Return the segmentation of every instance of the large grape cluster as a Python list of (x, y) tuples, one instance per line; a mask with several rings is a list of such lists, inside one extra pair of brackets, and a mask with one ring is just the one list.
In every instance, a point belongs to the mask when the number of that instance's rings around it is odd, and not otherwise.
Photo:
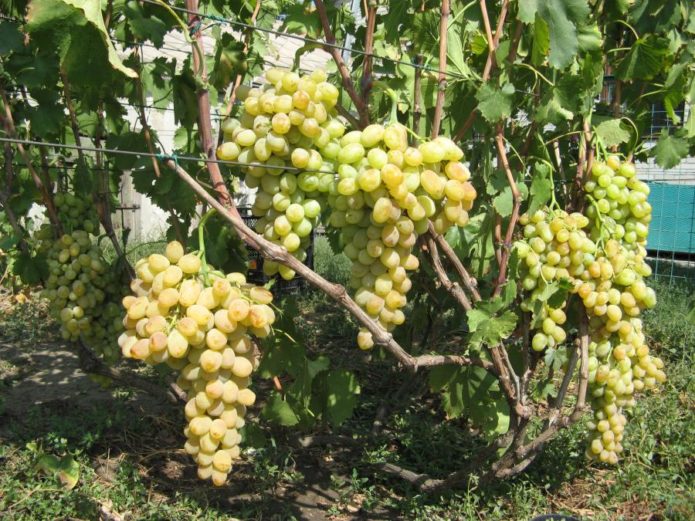
[(122, 322), (127, 330), (117, 339), (123, 355), (152, 364), (165, 363), (181, 372), (176, 383), (187, 392), (188, 401), (184, 409), (189, 425), (183, 430), (187, 438), (184, 449), (197, 461), (199, 478), (210, 479), (217, 487), (224, 484), (234, 461), (240, 457), (240, 429), (244, 424), (245, 409), (255, 403), (255, 393), (249, 388), (251, 372), (258, 366), (251, 335), (263, 337), (269, 336), (275, 316), (271, 307), (272, 295), (267, 289), (246, 284), (245, 276), (239, 273), (222, 274), (211, 269), (195, 254), (185, 252), (180, 242), (170, 242), (164, 254), (153, 254), (136, 263), (137, 278), (131, 283), (132, 294), (122, 299), (126, 314)]
[[(336, 87), (326, 81), (327, 76), (324, 71), (318, 70), (301, 77), (295, 73), (272, 69), (266, 72), (267, 83), (263, 89), (255, 88), (240, 91), (239, 96), (243, 101), (243, 111), (239, 118), (226, 120), (223, 125), (224, 141), (216, 151), (219, 159), (257, 165), (245, 167), (245, 185), (258, 189), (252, 209), (253, 215), (257, 216), (256, 231), (272, 242), (283, 246), (299, 260), (304, 261), (311, 234), (325, 205), (325, 196), (334, 182), (335, 160), (340, 150), (338, 139), (345, 133), (345, 126), (335, 115), (334, 108), (338, 100), (339, 93)], [(263, 267), (267, 275), (279, 274), (287, 280), (294, 278), (294, 270), (271, 261), (265, 261)]]
[[(329, 225), (340, 230), (340, 238), (344, 253), (353, 261), (351, 284), (358, 304), (383, 327), (389, 331), (406, 320), (402, 309), (407, 303), (406, 295), (412, 285), (407, 272), (418, 268), (419, 262), (413, 251), (418, 235), (427, 231), (430, 219), (437, 233), (443, 233), (452, 225), (465, 225), (477, 193), (469, 181), (470, 173), (461, 161), (464, 153), (450, 140), (442, 137), (423, 142), (417, 147), (408, 146), (408, 133), (403, 125), (371, 125), (364, 129), (349, 132), (334, 110), (339, 91), (326, 80), (326, 73), (318, 70), (301, 77), (294, 73), (273, 69), (266, 73), (267, 85), (262, 89), (252, 89), (242, 93), (244, 108), (240, 118), (227, 120), (223, 125), (225, 140), (216, 153), (220, 159), (244, 163), (246, 186), (259, 189), (251, 212), (258, 217), (256, 231), (275, 243), (283, 246), (298, 259), (304, 260), (311, 232), (323, 211), (330, 209)], [(278, 272), (287, 280), (295, 276), (294, 271), (267, 259), (263, 268), (268, 276)], [(370, 332), (363, 328), (358, 335), (358, 345), (365, 350), (374, 345)]]
[(112, 362), (117, 359), (118, 353), (113, 344), (113, 339), (122, 331), (119, 318), (120, 313), (118, 305), (114, 303), (115, 296), (119, 294), (119, 286), (117, 278), (104, 259), (99, 248), (92, 242), (90, 234), (83, 230), (76, 230), (69, 234), (64, 234), (56, 242), (52, 242), (47, 252), (49, 273), (43, 294), (49, 301), (49, 308), (52, 314), (61, 323), (61, 334), (65, 340), (76, 341), (81, 337), (108, 361)]
[(634, 177), (634, 166), (610, 156), (605, 163), (599, 162), (592, 172), (599, 181), (588, 181), (587, 216), (546, 209), (521, 217), (520, 221), (524, 228), (524, 238), (516, 243), (515, 248), (520, 259), (521, 285), (527, 291), (523, 304), (526, 310), (534, 312), (532, 347), (538, 351), (561, 344), (568, 336), (564, 328), (566, 300), (550, 306), (539, 297), (549, 284), (566, 281), (570, 292), (580, 298), (587, 316), (590, 336), (589, 358), (590, 395), (595, 420), (590, 423), (591, 441), (587, 454), (604, 462), (615, 463), (622, 448), (623, 432), (626, 421), (624, 410), (634, 406), (634, 392), (652, 388), (666, 379), (661, 359), (650, 355), (640, 317), (641, 311), (656, 304), (655, 292), (644, 283), (652, 271), (646, 261), (645, 243), (651, 214), (646, 198), (648, 187)]
[[(335, 190), (331, 190), (328, 200), (331, 211), (329, 225), (342, 230), (340, 238), (344, 253), (352, 261), (350, 286), (355, 292), (356, 302), (388, 332), (405, 321), (403, 310), (407, 302), (406, 295), (412, 284), (407, 272), (419, 268), (419, 260), (413, 253), (419, 234), (426, 232), (431, 218), (436, 232), (443, 233), (454, 224), (465, 226), (477, 192), (469, 182), (470, 173), (460, 160), (464, 154), (451, 140), (442, 137), (424, 142), (417, 147), (408, 146), (407, 131), (402, 125), (396, 124), (385, 126), (374, 124), (361, 131), (352, 131), (342, 137), (337, 162), (337, 177)], [(358, 335), (358, 346), (364, 350), (373, 347), (372, 333), (363, 328)]]

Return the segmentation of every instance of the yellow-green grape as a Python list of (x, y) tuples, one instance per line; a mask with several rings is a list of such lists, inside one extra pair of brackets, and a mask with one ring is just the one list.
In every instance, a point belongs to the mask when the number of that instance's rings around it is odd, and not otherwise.
[[(326, 199), (331, 210), (329, 224), (341, 230), (340, 239), (344, 254), (353, 262), (350, 286), (355, 292), (356, 301), (379, 326), (389, 331), (406, 320), (402, 309), (407, 303), (406, 294), (413, 286), (406, 272), (418, 269), (418, 259), (412, 252), (419, 234), (427, 230), (429, 218), (433, 220), (436, 231), (444, 234), (451, 225), (465, 225), (476, 194), (469, 182), (470, 174), (460, 160), (464, 154), (450, 140), (440, 139), (424, 143), (418, 148), (407, 146), (407, 131), (399, 124), (385, 126), (374, 124), (361, 131), (352, 131), (344, 135), (340, 142), (341, 148), (336, 158), (338, 163), (336, 183)], [(364, 329), (358, 336), (358, 347), (369, 350), (374, 344), (371, 333)]]
[[(225, 276), (211, 275), (215, 269), (208, 265), (208, 275), (201, 272), (202, 260), (196, 255), (185, 252), (181, 244), (173, 242), (167, 245), (164, 254), (154, 254), (136, 263), (137, 272), (151, 278), (150, 282), (137, 278), (131, 285), (134, 294), (122, 298), (126, 329), (117, 339), (124, 357), (142, 360), (150, 364), (166, 363), (180, 373), (177, 382), (187, 394), (185, 413), (188, 423), (184, 448), (196, 461), (200, 479), (210, 479), (217, 487), (224, 484), (235, 460), (240, 457), (239, 445), (241, 438), (237, 430), (243, 426), (246, 408), (254, 404), (256, 395), (249, 389), (250, 377), (257, 365), (251, 335), (268, 336), (276, 316), (270, 306), (273, 296), (267, 289), (248, 285), (243, 274), (231, 273)], [(68, 324), (77, 323), (78, 330), (81, 311), (73, 307), (60, 312)], [(70, 246), (74, 241), (66, 239), (61, 247)], [(77, 286), (77, 294), (83, 291)]]
[(622, 449), (623, 432), (626, 421), (624, 410), (634, 406), (634, 393), (654, 387), (666, 379), (661, 360), (650, 355), (640, 317), (643, 309), (653, 307), (656, 302), (655, 293), (644, 281), (652, 272), (647, 262), (645, 246), (651, 209), (647, 202), (648, 186), (636, 178), (634, 165), (622, 162), (617, 156), (610, 156), (605, 161), (597, 161), (592, 168), (592, 178), (585, 184), (587, 215), (542, 209), (520, 218), (524, 237), (514, 245), (520, 261), (521, 285), (526, 294), (521, 306), (533, 313), (531, 348), (538, 351), (561, 344), (566, 338), (564, 305), (554, 308), (546, 304), (539, 307), (540, 297), (548, 285), (566, 280), (574, 297), (580, 299), (587, 317), (590, 337), (588, 366), (590, 399), (595, 418), (590, 424), (591, 438), (586, 455), (605, 463), (615, 464)]
[(99, 234), (99, 224), (98, 215), (94, 204), (91, 200), (69, 192), (59, 192), (54, 195), (54, 201), (58, 216), (65, 232), (70, 233), (74, 231), (82, 230), (90, 234)]
[[(345, 124), (335, 111), (339, 92), (334, 86), (326, 82), (327, 75), (322, 71), (315, 71), (309, 75), (301, 76), (293, 72), (273, 68), (265, 73), (266, 85), (261, 89), (252, 89), (242, 93), (243, 110), (238, 119), (229, 119), (223, 123), (224, 142), (218, 147), (217, 154), (219, 159), (254, 164), (242, 167), (247, 185), (258, 190), (251, 212), (259, 218), (255, 230), (272, 242), (282, 246), (301, 261), (310, 243), (311, 233), (326, 205), (325, 196), (333, 187), (334, 162), (343, 151), (338, 142), (345, 132)], [(268, 275), (280, 274), (286, 280), (296, 276), (293, 270), (266, 261), (264, 269)]]
[[(111, 268), (105, 260), (89, 233), (83, 229), (74, 229), (71, 233), (62, 235), (57, 241), (47, 243), (47, 254), (49, 271), (43, 295), (49, 302), (49, 311), (61, 324), (61, 335), (65, 340), (74, 341), (81, 339), (105, 359), (109, 363), (116, 362), (120, 345), (113, 342), (113, 338), (119, 337), (123, 329), (119, 307), (116, 303), (122, 299), (121, 286), (117, 279), (117, 270)], [(132, 315), (142, 318), (147, 310), (140, 302), (128, 301), (128, 307), (134, 306)], [(141, 343), (134, 353), (141, 356), (145, 349)], [(129, 350), (134, 343), (124, 338)]]

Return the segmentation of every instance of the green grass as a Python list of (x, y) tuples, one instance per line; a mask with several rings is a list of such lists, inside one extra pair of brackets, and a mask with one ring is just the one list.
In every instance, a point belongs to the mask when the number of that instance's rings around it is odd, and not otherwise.
[[(598, 521), (666, 520), (683, 521), (695, 519), (695, 377), (691, 368), (695, 325), (689, 318), (693, 302), (693, 287), (658, 284), (659, 306), (644, 316), (652, 347), (666, 360), (669, 380), (660, 391), (641, 396), (627, 426), (624, 457), (614, 469), (585, 460), (583, 424), (561, 432), (525, 473), (509, 481), (481, 487), (474, 478), (465, 489), (429, 497), (377, 469), (376, 464), (389, 460), (417, 471), (443, 475), (476, 451), (480, 442), (466, 433), (465, 421), (444, 419), (437, 397), (427, 393), (422, 381), (390, 370), (376, 358), (364, 366), (353, 350), (336, 346), (355, 333), (345, 314), (324, 297), (310, 291), (300, 295), (302, 314), (298, 319), (314, 339), (309, 351), (331, 350), (331, 356), (345, 356), (345, 363), (359, 368), (362, 391), (357, 412), (340, 433), (368, 435), (377, 407), (405, 381), (413, 380), (408, 396), (397, 401), (384, 434), (368, 437), (368, 442), (355, 446), (297, 448), (295, 431), (275, 429), (256, 419), (259, 447), (245, 451), (243, 462), (234, 469), (229, 487), (219, 491), (196, 479), (193, 466), (181, 449), (183, 416), (179, 406), (155, 401), (136, 393), (113, 390), (108, 403), (84, 396), (27, 406), (21, 415), (8, 416), (0, 404), (0, 510), (3, 520), (97, 519), (99, 508), (108, 508), (133, 520), (308, 519), (306, 503), (317, 502), (305, 494), (307, 486), (317, 484), (336, 493), (321, 500), (320, 515), (334, 520), (367, 519), (526, 521), (541, 513), (558, 512)], [(54, 328), (40, 307), (30, 303), (0, 315), (0, 344), (10, 342), (30, 353), (36, 343), (51, 338)], [(57, 477), (37, 470), (35, 463), (42, 453), (74, 456), (80, 467), (80, 479), (72, 491), (63, 490)], [(319, 271), (335, 280), (347, 276), (341, 259), (329, 254), (327, 241), (317, 246)], [(22, 378), (24, 369), (0, 362), (0, 398)]]

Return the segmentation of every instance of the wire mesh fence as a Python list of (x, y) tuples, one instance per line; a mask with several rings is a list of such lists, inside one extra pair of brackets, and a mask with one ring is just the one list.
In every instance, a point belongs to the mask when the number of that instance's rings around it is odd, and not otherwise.
[[(649, 184), (651, 191), (648, 200), (652, 206), (652, 219), (647, 246), (655, 278), (669, 284), (684, 282), (695, 282), (695, 156), (684, 159), (677, 167), (666, 170), (655, 164), (653, 160), (637, 165), (639, 177)], [(664, 128), (669, 131), (676, 129), (671, 116), (662, 106), (652, 105), (650, 131), (647, 140), (655, 140)], [(675, 114), (683, 121), (687, 120), (689, 107), (682, 105), (675, 109)]]

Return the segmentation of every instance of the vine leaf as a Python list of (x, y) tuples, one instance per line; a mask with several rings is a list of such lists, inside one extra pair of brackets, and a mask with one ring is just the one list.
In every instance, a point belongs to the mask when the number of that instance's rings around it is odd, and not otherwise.
[(340, 425), (352, 415), (354, 409), (357, 404), (357, 396), (360, 392), (360, 388), (354, 374), (345, 370), (334, 370), (326, 372), (326, 397), (325, 408), (328, 418), (333, 425)]
[(0, 54), (4, 55), (21, 50), (23, 46), (23, 36), (16, 22), (5, 20), (0, 23)]
[(476, 95), (478, 102), (478, 108), (485, 119), (490, 122), (495, 122), (510, 117), (512, 113), (512, 99), (515, 89), (511, 83), (507, 83), (500, 89), (486, 83), (482, 85)]
[(518, 316), (512, 311), (508, 309), (516, 295), (516, 285), (508, 284), (502, 294), (489, 301), (479, 303), (477, 307), (467, 312), (468, 325), (471, 335), (469, 342), (472, 347), (479, 347), (484, 344), (493, 345), (509, 337), (516, 327)]
[(538, 10), (538, 6), (539, 0), (519, 0), (518, 5), (518, 9), (517, 18), (521, 21), (527, 24), (530, 24), (534, 22), (536, 14)]
[(153, 14), (149, 15), (145, 12), (144, 7), (138, 2), (134, 0), (130, 0), (125, 5), (123, 9), (134, 34), (139, 40), (150, 40), (158, 48), (164, 44), (164, 37), (170, 28), (166, 22)]
[(534, 170), (530, 190), (530, 201), (527, 213), (533, 214), (550, 200), (553, 188), (552, 178), (551, 180), (552, 169), (546, 164), (537, 162), (534, 166)]
[(57, 476), (60, 482), (66, 490), (71, 490), (76, 486), (79, 479), (80, 471), (79, 463), (73, 457), (69, 455), (59, 459), (55, 456), (50, 454), (42, 454), (39, 458), (36, 465), (37, 469), (50, 474)]
[(638, 39), (631, 47), (619, 64), (616, 71), (616, 76), (622, 80), (640, 79), (645, 80), (651, 79), (660, 72), (664, 64), (664, 58), (669, 52), (669, 42), (667, 38), (651, 35), (647, 37)]
[(653, 155), (657, 164), (666, 170), (674, 167), (680, 163), (680, 161), (688, 155), (689, 147), (688, 142), (684, 139), (669, 134), (668, 129), (663, 129), (656, 145), (653, 149)]
[[(27, 17), (27, 27), (29, 32), (56, 29), (56, 35), (60, 36), (63, 44), (62, 53), (62, 61), (69, 60), (76, 68), (80, 59), (86, 59), (86, 64), (94, 61), (88, 58), (97, 51), (94, 30), (86, 32), (83, 30), (88, 26), (95, 30), (97, 38), (106, 54), (107, 60), (112, 68), (130, 78), (137, 78), (137, 73), (132, 69), (125, 66), (118, 56), (109, 36), (103, 20), (100, 2), (85, 0), (33, 0), (29, 5)], [(66, 43), (72, 40), (71, 36), (74, 31), (69, 28), (77, 29), (78, 27), (84, 29), (79, 32), (83, 37), (76, 36), (76, 44)], [(81, 12), (80, 19), (73, 16), (75, 10)], [(84, 41), (90, 41), (90, 45), (84, 45)], [(89, 34), (93, 38), (85, 38)]]
[(616, 146), (629, 141), (631, 136), (630, 132), (623, 126), (621, 119), (611, 119), (601, 122), (595, 129), (596, 135), (600, 138), (602, 143), (607, 147)]
[(429, 383), (433, 392), (442, 391), (442, 404), (449, 418), (454, 419), (466, 414), (473, 424), (480, 428), (484, 435), (488, 438), (492, 438), (507, 431), (509, 427), (509, 408), (500, 391), (497, 379), (483, 368), (471, 366), (465, 367), (442, 366), (435, 368), (430, 372)]
[(263, 414), (264, 418), (280, 425), (288, 427), (296, 425), (300, 422), (299, 418), (292, 409), (292, 407), (284, 400), (280, 394), (274, 393), (269, 399), (263, 410)]
[(579, 48), (579, 43), (577, 33), (577, 26), (589, 18), (590, 10), (586, 0), (547, 0), (537, 4), (538, 14), (548, 25), (550, 44), (549, 64), (556, 69), (562, 69), (571, 63)]

